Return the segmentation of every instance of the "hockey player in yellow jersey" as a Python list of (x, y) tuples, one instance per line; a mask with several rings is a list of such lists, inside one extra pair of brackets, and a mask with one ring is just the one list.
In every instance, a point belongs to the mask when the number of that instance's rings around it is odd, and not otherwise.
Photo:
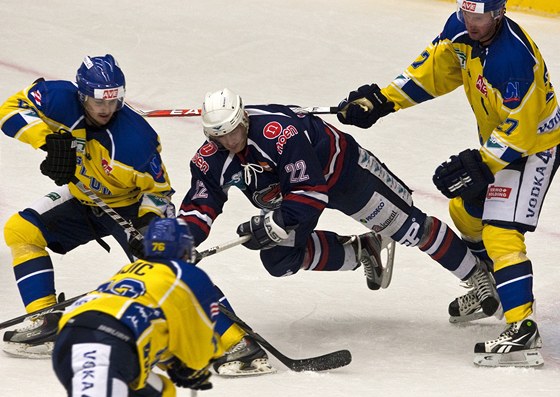
[[(458, 0), (457, 12), (449, 17), (442, 31), (406, 70), (382, 90), (375, 84), (361, 86), (340, 103), (337, 116), (342, 123), (369, 128), (381, 117), (448, 93), (462, 85), (476, 118), (480, 148), (464, 150), (437, 168), (433, 178), (436, 187), (451, 200), (449, 205), (451, 217), (467, 243), (493, 270), (507, 325), (497, 339), (479, 343), (475, 347), (475, 364), (486, 366), (538, 366), (544, 364), (539, 349), (542, 344), (535, 318), (534, 308), (532, 263), (527, 255), (524, 234), (535, 230), (546, 193), (560, 162), (560, 110), (546, 65), (537, 46), (523, 28), (506, 16), (506, 0)], [(474, 294), (470, 292), (450, 303), (449, 312), (455, 322), (478, 318), (480, 306)], [(445, 134), (453, 133), (452, 125)]]
[[(110, 397), (129, 396), (171, 397), (177, 394), (174, 385), (199, 390), (211, 389), (209, 364), (224, 353), (220, 339), (214, 328), (219, 311), (217, 294), (212, 282), (203, 270), (192, 265), (194, 254), (193, 239), (185, 222), (172, 218), (152, 220), (144, 237), (145, 258), (126, 265), (94, 291), (78, 300), (69, 308), (60, 320), (60, 329), (53, 352), (53, 369), (69, 396), (93, 395)], [(167, 372), (170, 378), (151, 372), (155, 366)]]
[[(141, 252), (141, 239), (128, 239), (122, 227), (102, 211), (74, 184), (78, 181), (93, 192), (124, 218), (131, 221), (137, 229), (144, 229), (152, 218), (174, 213), (170, 198), (173, 191), (160, 155), (161, 148), (158, 135), (147, 122), (124, 103), (125, 89), (125, 77), (114, 57), (108, 54), (100, 57), (86, 57), (77, 72), (76, 82), (37, 80), (30, 86), (10, 97), (0, 108), (0, 127), (6, 135), (45, 151), (47, 155), (40, 167), (42, 173), (52, 179), (58, 186), (34, 203), (11, 217), (4, 226), (4, 238), (12, 253), (14, 270), (18, 288), (27, 312), (33, 312), (56, 303), (53, 265), (47, 249), (58, 254), (64, 254), (94, 239), (108, 249), (101, 237), (112, 235), (123, 248), (131, 260)], [(27, 332), (9, 331), (4, 334), (4, 349), (13, 355), (44, 354), (45, 343), (53, 340), (59, 315), (53, 313), (35, 321), (35, 332), (31, 338)]]

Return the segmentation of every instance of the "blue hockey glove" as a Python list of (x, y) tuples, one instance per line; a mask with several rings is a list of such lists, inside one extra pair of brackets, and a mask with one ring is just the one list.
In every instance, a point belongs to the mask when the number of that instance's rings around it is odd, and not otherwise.
[(59, 186), (68, 184), (74, 176), (76, 171), (76, 163), (77, 159), (76, 150), (76, 142), (72, 134), (68, 131), (62, 130), (61, 133), (53, 133), (46, 136), (46, 144), (42, 147), (47, 153), (47, 157), (40, 165), (41, 173), (49, 177)]
[(243, 243), (244, 246), (253, 250), (261, 250), (271, 248), (288, 237), (288, 233), (285, 229), (281, 214), (278, 210), (273, 212), (270, 212), (265, 215), (253, 216), (250, 221), (244, 223), (238, 226), (237, 233), (240, 236), (244, 236), (248, 235), (252, 238), (247, 242)]
[(375, 84), (365, 85), (360, 87), (355, 91), (350, 92), (347, 98), (340, 102), (338, 106), (337, 118), (343, 124), (348, 124), (357, 126), (364, 129), (370, 127), (380, 118), (395, 111), (393, 102), (388, 102), (387, 98), (382, 94), (380, 88)]
[(177, 386), (183, 388), (188, 388), (194, 390), (210, 390), (213, 386), (211, 382), (210, 383), (211, 374), (208, 367), (198, 370), (194, 370), (185, 365), (184, 363), (177, 359), (176, 359), (168, 366), (167, 373), (173, 383)]
[(494, 177), (488, 166), (483, 162), (479, 151), (472, 149), (466, 149), (456, 156), (454, 155), (447, 161), (438, 166), (433, 177), (433, 181), (438, 190), (444, 195), (450, 199), (460, 196), (467, 201), (475, 199), (485, 192), (489, 184), (494, 182)]

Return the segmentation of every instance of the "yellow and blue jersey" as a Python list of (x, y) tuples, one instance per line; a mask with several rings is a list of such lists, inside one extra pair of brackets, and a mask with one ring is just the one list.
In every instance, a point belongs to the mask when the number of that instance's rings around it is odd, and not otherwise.
[(94, 291), (80, 299), (66, 311), (59, 324), (59, 330), (72, 318), (84, 312), (95, 311), (107, 314), (115, 318), (130, 329), (136, 340), (137, 351), (141, 368), (139, 377), (134, 386), (137, 389), (144, 387), (148, 374), (153, 367), (175, 356), (189, 367), (196, 370), (206, 367), (210, 361), (223, 355), (224, 351), (219, 335), (214, 330), (215, 321), (219, 313), (218, 300), (213, 284), (204, 271), (182, 260), (162, 260), (155, 262), (139, 260), (125, 266), (106, 282), (102, 284)]
[(465, 26), (453, 13), (448, 20), (442, 32), (403, 73), (382, 90), (387, 99), (395, 103), (395, 110), (406, 108), (448, 93), (462, 85), (476, 118), (483, 159), (494, 173), (520, 158), (554, 147), (560, 143), (560, 111), (547, 68), (538, 47), (524, 30), (511, 19), (504, 17), (499, 30), (490, 45), (485, 47), (470, 38)]
[[(83, 108), (78, 97), (77, 85), (69, 81), (45, 81), (41, 79), (9, 98), (0, 108), (0, 127), (6, 135), (38, 148), (43, 147), (47, 135), (65, 130), (70, 131), (77, 141), (77, 158), (76, 177), (111, 207), (124, 207), (140, 202), (139, 217), (150, 211), (162, 216), (172, 191), (167, 173), (160, 156), (161, 147), (158, 135), (144, 119), (126, 105), (116, 113), (108, 124), (102, 127), (94, 127), (87, 124)], [(89, 198), (71, 183), (69, 188), (73, 196), (88, 205), (95, 205)]]

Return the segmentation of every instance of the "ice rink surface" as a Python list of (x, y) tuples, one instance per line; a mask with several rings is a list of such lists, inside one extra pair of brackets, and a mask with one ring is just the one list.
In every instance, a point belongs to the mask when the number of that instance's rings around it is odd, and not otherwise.
[[(46, 2), (2, 2), (0, 21), (0, 97), (2, 101), (39, 78), (73, 80), (84, 55), (114, 54), (126, 74), (128, 102), (142, 109), (199, 107), (206, 92), (227, 87), (239, 93), (248, 104), (279, 103), (307, 106), (334, 106), (351, 90), (371, 81), (385, 86), (407, 66), (441, 30), (454, 5), (448, 2), (407, 0), (288, 0), (278, 1), (234, 0), (143, 2), (127, 0), (71, 1), (53, 0)], [(560, 305), (558, 295), (560, 245), (560, 182), (553, 183), (536, 232), (527, 236), (528, 253), (534, 264), (534, 293), (538, 302), (538, 322), (544, 343), (542, 351), (546, 363), (542, 369), (483, 369), (471, 364), (474, 343), (496, 337), (505, 325), (493, 318), (464, 326), (449, 325), (446, 312), (449, 301), (463, 292), (454, 278), (418, 250), (397, 246), (395, 272), (389, 290), (368, 291), (362, 271), (339, 273), (301, 273), (277, 280), (267, 274), (255, 253), (240, 246), (208, 258), (200, 264), (227, 295), (241, 317), (286, 355), (299, 359), (341, 349), (350, 349), (354, 361), (347, 367), (326, 373), (293, 373), (273, 358), (278, 374), (233, 380), (214, 377), (214, 390), (198, 393), (203, 396), (307, 396), (560, 396)], [(460, 88), (449, 95), (387, 117), (367, 131), (343, 127), (380, 158), (415, 191), (415, 202), (421, 209), (450, 223), (446, 202), (431, 183), (434, 167), (462, 149), (478, 147), (474, 117)], [(54, 184), (38, 172), (43, 153), (2, 135), (0, 145), (0, 222), (3, 226), (9, 216), (50, 191)], [(58, 289), (70, 297), (94, 288), (127, 261), (112, 239), (106, 239), (114, 249), (107, 255), (95, 241), (64, 256), (53, 254)], [(197, 118), (150, 119), (162, 138), (163, 156), (175, 189), (174, 203), (179, 206), (190, 180), (188, 162), (204, 138)], [(15, 359), (0, 353), (0, 397), (61, 396), (65, 394), (52, 372), (50, 361)], [(530, 33), (543, 53), (553, 82), (560, 88), (560, 20), (511, 12), (507, 13)], [(257, 212), (235, 190), (202, 249), (233, 239), (237, 225)], [(24, 314), (11, 269), (11, 256), (2, 238), (0, 246), (0, 322)], [(364, 228), (337, 213), (325, 211), (319, 227), (343, 234), (362, 233)], [(324, 117), (340, 128), (335, 116)], [(190, 391), (180, 390), (178, 396), (188, 396)]]

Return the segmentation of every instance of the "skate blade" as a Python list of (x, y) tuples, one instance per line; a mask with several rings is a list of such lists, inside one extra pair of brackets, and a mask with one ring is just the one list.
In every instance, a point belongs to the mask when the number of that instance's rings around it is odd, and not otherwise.
[(390, 285), (392, 278), (393, 268), (394, 262), (395, 248), (396, 244), (394, 240), (386, 238), (382, 238), (382, 250), (386, 250), (386, 262), (385, 266), (383, 270), (381, 282), (381, 288), (386, 289)]
[(2, 348), (4, 352), (12, 357), (22, 358), (37, 359), (51, 359), (53, 348), (54, 342), (47, 342), (43, 344), (37, 345), (29, 345), (21, 343), (4, 342)]
[(536, 349), (530, 349), (526, 350), (507, 353), (475, 353), (474, 362), (475, 365), (487, 367), (540, 367), (544, 365), (544, 361), (540, 352)]
[(271, 366), (267, 359), (257, 359), (252, 361), (251, 366), (243, 368), (244, 364), (239, 361), (234, 361), (225, 363), (219, 367), (217, 371), (217, 375), (225, 377), (232, 377), (255, 376), (274, 373), (278, 370)]
[(462, 316), (449, 316), (449, 323), (462, 323), (479, 320), (481, 319), (493, 317), (498, 318), (496, 319), (501, 320), (504, 318), (504, 314), (503, 309), (501, 303), (500, 303), (496, 312), (492, 315), (487, 315), (480, 309), (477, 311), (468, 315)]
[(464, 323), (481, 319), (492, 317), (487, 315), (483, 312), (481, 310), (464, 316), (450, 316), (449, 318), (449, 322), (452, 323)]

